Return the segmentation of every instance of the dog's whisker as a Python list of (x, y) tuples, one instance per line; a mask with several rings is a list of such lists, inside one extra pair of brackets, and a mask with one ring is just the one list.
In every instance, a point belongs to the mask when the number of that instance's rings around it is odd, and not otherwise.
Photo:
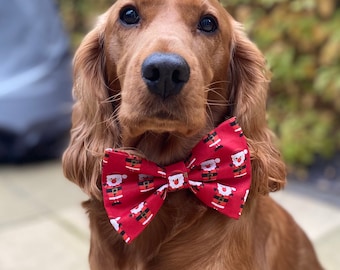
[(212, 126), (214, 125), (213, 116), (213, 112), (210, 106), (206, 106), (208, 107), (208, 111), (206, 111), (206, 116), (207, 120), (210, 124)]
[(219, 80), (212, 82), (206, 86), (211, 87), (214, 85), (218, 84), (222, 84), (229, 83), (229, 81), (225, 80)]
[(111, 85), (118, 81), (118, 82), (122, 80), (125, 76), (126, 75), (124, 72), (122, 75), (121, 73), (118, 77), (118, 74), (111, 82), (110, 80), (110, 85), (109, 83), (108, 87), (111, 87)]
[(102, 101), (103, 104), (108, 103), (118, 102), (121, 101), (121, 94), (119, 93), (116, 94), (111, 96)]
[(213, 106), (225, 107), (229, 105), (228, 104), (222, 103), (207, 102), (206, 105), (208, 105), (209, 109), (210, 108)]
[(112, 122), (116, 122), (118, 119), (118, 112), (120, 108), (121, 107), (117, 106), (114, 111), (113, 111), (111, 115), (107, 120), (107, 121)]

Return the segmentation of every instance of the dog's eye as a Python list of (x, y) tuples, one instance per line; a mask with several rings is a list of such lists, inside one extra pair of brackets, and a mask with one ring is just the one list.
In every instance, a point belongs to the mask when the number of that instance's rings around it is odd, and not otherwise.
[(198, 30), (209, 33), (215, 32), (217, 30), (218, 26), (217, 20), (211, 15), (207, 15), (203, 17), (200, 19), (197, 29), (198, 27)]
[(128, 6), (124, 8), (120, 11), (120, 18), (121, 22), (122, 22), (127, 25), (131, 25), (138, 24), (140, 20), (140, 19), (139, 15), (135, 7)]

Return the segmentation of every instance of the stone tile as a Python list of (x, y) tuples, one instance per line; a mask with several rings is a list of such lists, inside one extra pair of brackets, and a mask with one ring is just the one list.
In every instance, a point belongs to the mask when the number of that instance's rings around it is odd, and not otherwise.
[(39, 215), (46, 214), (66, 208), (72, 205), (78, 205), (88, 197), (75, 185), (64, 178), (62, 174), (61, 164), (57, 162), (50, 163), (16, 167), (2, 167), (0, 171), (0, 194), (1, 198), (0, 211), (0, 227), (13, 222), (19, 222), (23, 219), (33, 218)]
[(54, 215), (54, 220), (59, 223), (60, 227), (61, 226), (70, 233), (85, 241), (89, 248), (90, 237), (89, 226), (89, 221), (87, 216), (85, 213), (84, 209), (79, 205), (79, 206), (72, 207), (65, 209), (62, 211), (60, 211)]
[(76, 269), (83, 270), (89, 269), (87, 260), (88, 248), (88, 240), (80, 237), (71, 233), (62, 226), (60, 226), (53, 216), (45, 216), (35, 219), (15, 224), (0, 231), (0, 269), (9, 270), (35, 270), (39, 269), (50, 270), (72, 270)]
[(68, 205), (71, 203), (80, 203), (81, 201), (86, 199), (86, 195), (81, 191), (79, 187), (64, 178), (60, 162), (50, 162), (42, 164), (37, 164), (18, 167), (10, 167), (0, 171), (0, 180), (10, 188), (12, 192), (19, 196), (25, 197), (35, 203), (39, 207), (50, 209), (58, 209)]
[(304, 230), (313, 242), (315, 248), (320, 261), (325, 270), (336, 270), (340, 269), (340, 258), (339, 254), (340, 246), (340, 209), (339, 204), (340, 198), (333, 198), (323, 194), (321, 194), (314, 190), (309, 189), (307, 185), (301, 185), (292, 183), (290, 187), (285, 191), (281, 191), (272, 194), (273, 198), (287, 210)]
[(284, 191), (280, 191), (272, 194), (272, 197), (288, 211), (295, 219), (300, 226), (304, 229), (307, 234), (312, 240), (316, 240), (323, 236), (327, 232), (334, 229), (340, 225), (340, 208), (316, 199), (312, 197), (306, 196), (302, 194), (298, 194)]
[(24, 193), (19, 189), (18, 189), (10, 183), (10, 180), (3, 181), (0, 174), (0, 229), (5, 226), (9, 226), (16, 222), (19, 222), (23, 220), (33, 218), (48, 212), (46, 208), (37, 206), (31, 199), (29, 194)]
[(325, 269), (326, 270), (339, 270), (340, 268), (340, 258), (339, 254), (340, 248), (340, 226), (329, 232), (315, 242), (316, 250), (320, 257), (321, 262)]
[(76, 186), (68, 181), (63, 177), (60, 162), (47, 163), (16, 167), (9, 166), (0, 168), (0, 251), (0, 269), (9, 270), (33, 270), (40, 269), (49, 270), (88, 269), (89, 234), (87, 217), (79, 204), (88, 197)]

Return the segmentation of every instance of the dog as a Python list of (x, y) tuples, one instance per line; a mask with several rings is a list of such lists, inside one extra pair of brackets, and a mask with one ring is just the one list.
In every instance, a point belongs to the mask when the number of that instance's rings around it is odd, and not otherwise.
[[(248, 39), (239, 23), (235, 21), (217, 0), (118, 0), (99, 19), (95, 27), (84, 39), (76, 53), (74, 60), (74, 84), (73, 91), (76, 101), (73, 109), (71, 138), (70, 143), (63, 156), (64, 175), (82, 188), (90, 199), (82, 204), (89, 214), (91, 235), (89, 262), (92, 270), (131, 269), (163, 270), (186, 269), (219, 270), (223, 269), (266, 270), (322, 269), (310, 241), (288, 213), (272, 200), (269, 193), (283, 188), (286, 181), (286, 168), (274, 143), (274, 136), (266, 124), (266, 101), (270, 75), (266, 68), (265, 59), (257, 47)], [(247, 201), (238, 220), (226, 216), (200, 202), (191, 190), (183, 189), (168, 193), (161, 208), (147, 227), (128, 245), (119, 233), (119, 216), (110, 222), (104, 206), (101, 180), (102, 160), (106, 148), (121, 149), (138, 157), (142, 157), (162, 167), (187, 159), (191, 151), (203, 137), (226, 120), (235, 116), (250, 149), (242, 151), (251, 158), (251, 185)], [(225, 189), (230, 196), (237, 188)], [(124, 182), (127, 176), (123, 175), (119, 179)], [(216, 166), (223, 162), (216, 158)], [(134, 211), (143, 208), (141, 203)]]

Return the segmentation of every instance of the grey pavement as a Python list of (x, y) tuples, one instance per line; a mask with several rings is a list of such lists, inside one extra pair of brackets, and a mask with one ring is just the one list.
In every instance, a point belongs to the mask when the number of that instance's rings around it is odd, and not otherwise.
[[(87, 256), (89, 247), (89, 239), (88, 220), (79, 203), (87, 198), (78, 187), (66, 180), (63, 176), (60, 162), (51, 162), (22, 166), (0, 166), (0, 270), (88, 270)], [(306, 183), (302, 184), (292, 181), (284, 191), (273, 194), (273, 197), (289, 211), (303, 228), (312, 240), (322, 263), (326, 270), (340, 270), (340, 198), (321, 192), (310, 187)]]

